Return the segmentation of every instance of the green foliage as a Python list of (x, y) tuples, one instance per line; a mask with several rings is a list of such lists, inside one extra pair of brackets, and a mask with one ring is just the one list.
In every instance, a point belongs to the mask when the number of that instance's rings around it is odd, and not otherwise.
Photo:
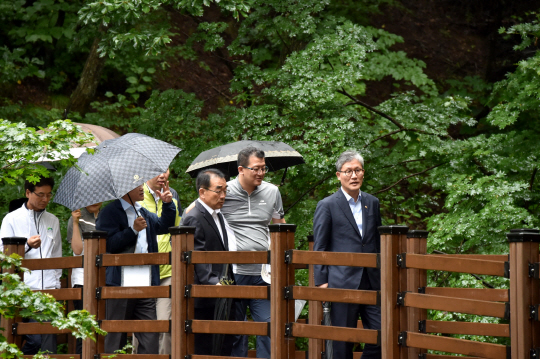
[[(53, 326), (62, 329), (69, 329), (75, 337), (83, 339), (89, 338), (95, 341), (95, 333), (102, 335), (107, 334), (99, 326), (93, 315), (84, 310), (80, 311), (72, 311), (66, 317), (64, 314), (64, 308), (61, 303), (56, 301), (51, 295), (33, 291), (22, 281), (19, 274), (1, 273), (0, 276), (1, 281), (0, 290), (3, 293), (0, 297), (0, 314), (7, 318), (13, 318), (17, 316), (25, 318), (32, 318), (40, 322), (46, 321), (50, 321)], [(0, 262), (3, 269), (15, 268), (16, 272), (24, 272), (28, 270), (21, 267), (21, 257), (16, 254), (6, 255), (0, 252)], [(20, 357), (22, 354), (14, 344), (7, 344), (4, 336), (0, 334), (0, 349), (3, 353), (3, 357), (8, 358)]]

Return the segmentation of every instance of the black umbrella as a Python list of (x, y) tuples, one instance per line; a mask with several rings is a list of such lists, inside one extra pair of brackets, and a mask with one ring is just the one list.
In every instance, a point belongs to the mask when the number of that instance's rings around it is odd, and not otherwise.
[(266, 164), (272, 172), (283, 168), (287, 168), (296, 165), (305, 163), (301, 154), (285, 143), (277, 141), (258, 141), (244, 140), (231, 143), (205, 151), (199, 154), (186, 171), (194, 179), (200, 170), (211, 168), (217, 168), (229, 176), (238, 176), (237, 156), (240, 151), (245, 148), (250, 146), (255, 147), (265, 152), (265, 158)]
[(61, 204), (72, 210), (78, 209), (92, 204), (109, 200), (119, 198), (138, 186), (162, 173), (166, 172), (171, 162), (180, 150), (178, 147), (142, 134), (131, 133), (116, 139), (106, 140), (97, 147), (94, 154), (83, 153), (78, 160), (76, 167), (72, 167), (65, 175), (54, 198), (54, 202)]
[[(216, 299), (215, 309), (214, 314), (214, 320), (223, 320), (227, 321), (230, 320), (230, 315), (232, 306), (233, 298), (225, 298), (221, 297)], [(217, 333), (212, 335), (212, 355), (216, 356), (220, 356), (222, 351), (225, 335), (223, 334)], [(232, 285), (234, 281), (229, 277), (229, 270), (230, 264), (225, 264), (223, 274), (220, 281), (221, 285)], [(229, 357), (230, 353), (223, 353)]]

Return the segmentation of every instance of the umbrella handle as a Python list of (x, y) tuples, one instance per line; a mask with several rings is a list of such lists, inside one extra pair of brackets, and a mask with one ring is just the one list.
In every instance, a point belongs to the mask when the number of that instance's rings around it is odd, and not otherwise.
[(282, 185), (283, 187), (284, 183), (286, 176), (288, 168), (289, 167), (286, 167), (283, 175), (282, 178), (280, 185), (281, 187)]
[(130, 196), (129, 197), (129, 193), (127, 194), (130, 201), (137, 215), (137, 217), (140, 217), (140, 215), (135, 206)]

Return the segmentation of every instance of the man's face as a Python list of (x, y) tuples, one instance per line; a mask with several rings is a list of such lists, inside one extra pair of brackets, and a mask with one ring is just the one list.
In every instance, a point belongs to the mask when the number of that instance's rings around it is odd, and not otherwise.
[(210, 185), (208, 189), (200, 188), (199, 193), (201, 200), (207, 205), (214, 210), (222, 208), (226, 197), (227, 184), (225, 179), (212, 175), (210, 179)]
[(87, 211), (91, 213), (95, 213), (99, 212), (100, 209), (102, 205), (102, 202), (100, 202), (86, 207)]
[(143, 185), (141, 185), (137, 187), (129, 192), (128, 193), (125, 197), (127, 197), (128, 194), (129, 196), (130, 197), (126, 199), (124, 198), (127, 202), (131, 204), (130, 199), (135, 203), (136, 201), (140, 201), (144, 200), (144, 192)]
[(159, 175), (147, 181), (148, 186), (154, 191), (162, 190), (161, 189), (166, 183), (169, 177), (170, 172), (169, 169), (166, 172)]
[[(341, 172), (336, 172), (337, 177), (345, 191), (349, 194), (358, 192), (362, 184), (364, 176), (363, 171), (359, 176), (353, 171), (363, 169), (361, 163), (356, 159), (353, 160), (342, 165)], [(351, 176), (347, 176), (345, 172), (349, 170), (352, 171)]]
[(266, 166), (264, 158), (259, 158), (253, 155), (249, 157), (248, 167), (252, 169), (250, 169), (243, 167), (239, 167), (239, 172), (244, 178), (244, 183), (254, 186), (259, 186), (262, 182), (265, 176), (265, 172), (259, 170), (264, 170), (265, 166)]
[(43, 186), (36, 186), (34, 192), (30, 192), (27, 188), (26, 193), (26, 197), (28, 198), (27, 207), (28, 208), (33, 210), (40, 211), (44, 210), (47, 206), (49, 202), (52, 197), (52, 188), (48, 184)]

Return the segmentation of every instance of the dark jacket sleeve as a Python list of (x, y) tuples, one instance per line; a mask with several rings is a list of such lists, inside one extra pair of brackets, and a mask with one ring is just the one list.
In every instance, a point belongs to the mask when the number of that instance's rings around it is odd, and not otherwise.
[[(211, 285), (215, 285), (219, 282), (219, 278), (217, 274), (212, 271), (212, 264), (195, 264), (195, 268), (196, 282), (198, 279), (198, 284)], [(205, 233), (203, 227), (199, 221), (195, 216), (186, 216), (184, 220), (184, 225), (189, 226), (195, 226), (194, 241), (194, 251), (205, 251), (205, 242), (206, 244)]]
[(172, 200), (171, 202), (167, 203), (163, 203), (161, 217), (157, 217), (157, 215), (151, 212), (147, 212), (155, 219), (155, 226), (156, 234), (160, 235), (169, 233), (169, 228), (175, 226), (176, 207)]
[[(314, 243), (313, 251), (325, 251), (329, 250), (331, 238), (332, 238), (332, 223), (331, 212), (328, 206), (328, 201), (320, 201), (317, 206), (315, 211), (313, 223)], [(314, 271), (315, 285), (320, 285), (328, 283), (328, 266), (324, 265), (314, 265)]]
[(120, 216), (126, 216), (125, 212), (119, 210), (115, 202), (113, 202), (103, 209), (103, 210), (96, 222), (96, 229), (102, 231), (106, 231), (108, 235), (107, 236), (106, 246), (107, 252), (112, 254), (121, 253), (128, 247), (136, 245), (137, 236), (133, 230), (128, 226), (127, 227), (122, 223), (127, 223), (127, 216), (125, 220)]

